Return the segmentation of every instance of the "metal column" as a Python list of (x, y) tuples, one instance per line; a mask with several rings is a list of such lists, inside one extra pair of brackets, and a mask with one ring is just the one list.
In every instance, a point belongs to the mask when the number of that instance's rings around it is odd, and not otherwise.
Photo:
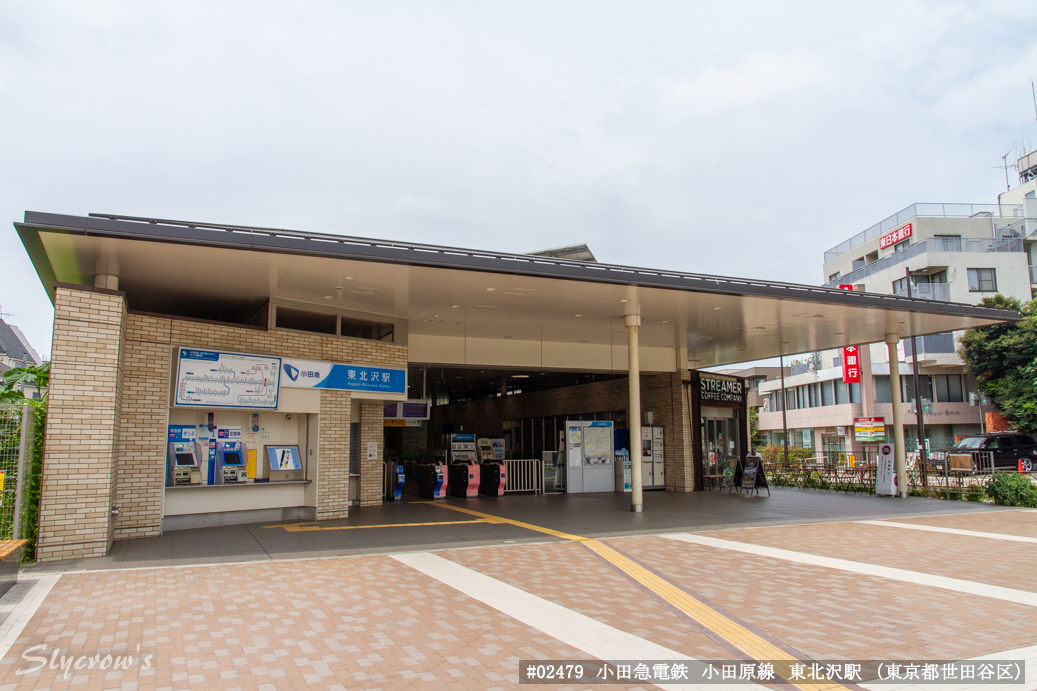
[(628, 424), (630, 437), (631, 477), (631, 511), (636, 512), (643, 512), (643, 490), (640, 457), (641, 423), (639, 372), (639, 344), (638, 331), (641, 320), (639, 315), (625, 315), (628, 339), (628, 384), (629, 390), (628, 413)]

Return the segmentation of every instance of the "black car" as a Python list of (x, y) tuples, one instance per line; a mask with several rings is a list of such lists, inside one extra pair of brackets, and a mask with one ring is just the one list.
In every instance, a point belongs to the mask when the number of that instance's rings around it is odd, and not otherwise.
[[(1016, 432), (1000, 432), (966, 437), (957, 442), (954, 449), (933, 453), (928, 465), (936, 470), (942, 470), (948, 453), (977, 451), (992, 452), (994, 468), (1013, 469), (1022, 468), (1023, 472), (1029, 473), (1037, 468), (1037, 443), (1031, 435)], [(985, 455), (976, 454), (973, 459), (972, 468), (976, 470), (986, 467)]]

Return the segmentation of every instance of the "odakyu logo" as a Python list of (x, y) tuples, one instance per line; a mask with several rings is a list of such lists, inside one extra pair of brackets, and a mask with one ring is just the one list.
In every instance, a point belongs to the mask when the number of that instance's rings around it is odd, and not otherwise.
[(284, 371), (287, 375), (292, 381), (296, 381), (300, 373), (300, 370), (293, 366), (287, 363), (286, 362), (283, 366)]

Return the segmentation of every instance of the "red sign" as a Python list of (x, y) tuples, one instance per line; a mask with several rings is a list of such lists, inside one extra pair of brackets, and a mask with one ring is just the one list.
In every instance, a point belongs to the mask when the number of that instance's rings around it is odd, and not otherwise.
[(844, 383), (861, 383), (859, 355), (859, 347), (855, 346), (842, 348), (842, 378)]
[(912, 223), (907, 223), (884, 235), (880, 239), (880, 249), (884, 249), (888, 247), (896, 244), (912, 236)]
[(851, 284), (839, 284), (838, 289), (842, 290), (853, 291), (855, 287)]

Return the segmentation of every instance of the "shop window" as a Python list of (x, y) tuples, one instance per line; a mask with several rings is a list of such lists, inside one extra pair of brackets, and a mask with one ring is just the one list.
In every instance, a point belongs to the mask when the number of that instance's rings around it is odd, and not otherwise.
[(996, 275), (995, 269), (989, 268), (969, 268), (967, 271), (969, 292), (997, 292)]
[(348, 337), (390, 342), (393, 342), (394, 334), (394, 325), (390, 323), (385, 323), (365, 321), (342, 317), (340, 335)]
[(277, 307), (275, 327), (333, 335), (336, 334), (337, 316), (282, 307)]

